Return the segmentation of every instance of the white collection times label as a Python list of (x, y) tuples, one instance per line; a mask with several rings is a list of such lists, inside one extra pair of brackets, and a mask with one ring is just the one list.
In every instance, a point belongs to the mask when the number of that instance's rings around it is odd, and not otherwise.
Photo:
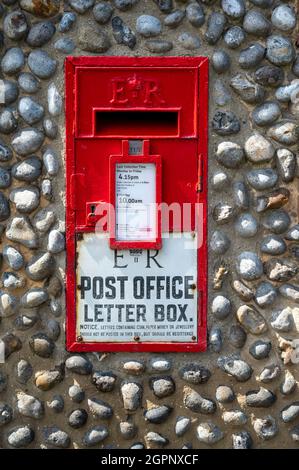
[(116, 168), (115, 182), (116, 200), (115, 208), (116, 214), (116, 240), (121, 241), (151, 241), (156, 239), (157, 233), (156, 206), (156, 165), (153, 163), (117, 163)]

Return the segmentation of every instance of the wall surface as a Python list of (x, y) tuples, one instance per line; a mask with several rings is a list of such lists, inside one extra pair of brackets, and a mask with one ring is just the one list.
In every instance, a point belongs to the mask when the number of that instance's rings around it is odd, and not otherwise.
[[(294, 340), (299, 336), (299, 284), (298, 165), (297, 156), (299, 132), (299, 59), (296, 55), (297, 10), (295, 3), (272, 0), (204, 0), (200, 1), (160, 0), (117, 0), (100, 2), (93, 0), (1, 0), (0, 5), (0, 224), (2, 261), (0, 301), (0, 334), (5, 346), (5, 362), (0, 365), (0, 448), (85, 448), (129, 447), (168, 448), (297, 448), (299, 440), (298, 366)], [(69, 354), (65, 348), (64, 268), (65, 264), (64, 232), (65, 182), (64, 159), (64, 58), (68, 55), (204, 55), (210, 57), (209, 178), (209, 348), (204, 354)]]

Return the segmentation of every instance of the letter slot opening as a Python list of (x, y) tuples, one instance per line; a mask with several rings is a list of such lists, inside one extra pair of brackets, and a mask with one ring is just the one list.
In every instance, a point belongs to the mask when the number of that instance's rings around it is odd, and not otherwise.
[(178, 136), (179, 120), (179, 111), (159, 110), (129, 110), (96, 110), (95, 115), (95, 135), (109, 137), (149, 137), (162, 136), (169, 137)]

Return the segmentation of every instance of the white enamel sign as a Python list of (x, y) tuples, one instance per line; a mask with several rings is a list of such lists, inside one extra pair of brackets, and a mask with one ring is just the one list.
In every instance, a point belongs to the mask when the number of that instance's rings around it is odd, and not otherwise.
[(170, 238), (163, 238), (162, 250), (113, 250), (109, 248), (109, 240), (105, 234), (84, 234), (83, 239), (77, 244), (77, 335), (87, 342), (188, 342), (197, 340), (197, 243), (191, 234), (170, 235)]

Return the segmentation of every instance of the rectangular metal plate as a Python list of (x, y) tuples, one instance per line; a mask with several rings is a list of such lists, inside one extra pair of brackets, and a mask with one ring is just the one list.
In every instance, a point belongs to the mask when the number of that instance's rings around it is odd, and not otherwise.
[(163, 240), (162, 250), (110, 250), (107, 235), (102, 234), (88, 233), (83, 235), (82, 241), (77, 241), (77, 319), (76, 332), (83, 342), (103, 343), (112, 342), (153, 343), (166, 342), (179, 343), (196, 342), (198, 329), (197, 321), (198, 305), (197, 274), (197, 239), (192, 233), (176, 234), (168, 234)]

